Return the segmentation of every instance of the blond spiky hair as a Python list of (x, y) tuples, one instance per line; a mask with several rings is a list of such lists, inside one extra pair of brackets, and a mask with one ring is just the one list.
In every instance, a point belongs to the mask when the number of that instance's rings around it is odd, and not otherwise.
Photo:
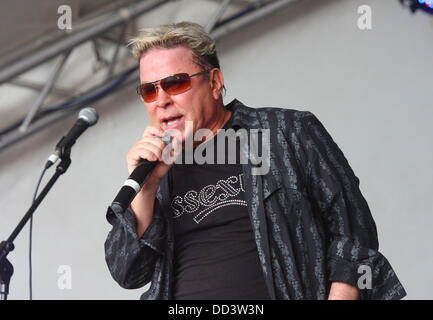
[(153, 48), (171, 48), (183, 46), (192, 50), (193, 56), (193, 61), (199, 66), (204, 69), (220, 68), (219, 62), (216, 51), (215, 41), (204, 31), (203, 27), (198, 24), (190, 22), (181, 22), (179, 23), (162, 25), (154, 28), (148, 28), (142, 29), (139, 36), (131, 40), (130, 45), (132, 45), (132, 54), (138, 59), (149, 50)]

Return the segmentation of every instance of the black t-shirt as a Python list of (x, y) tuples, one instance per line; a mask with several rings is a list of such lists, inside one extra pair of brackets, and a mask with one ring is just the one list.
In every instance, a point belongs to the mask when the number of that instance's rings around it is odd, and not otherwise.
[[(194, 299), (203, 300), (214, 299), (265, 300), (269, 299), (262, 270), (260, 266), (257, 248), (247, 207), (243, 182), (242, 167), (237, 158), (237, 164), (174, 164), (169, 173), (171, 196), (171, 205), (173, 217), (175, 253), (174, 274), (175, 278), (174, 299), (179, 300)], [(216, 148), (216, 137), (205, 143), (213, 143)], [(224, 129), (231, 127), (231, 120), (224, 126)]]

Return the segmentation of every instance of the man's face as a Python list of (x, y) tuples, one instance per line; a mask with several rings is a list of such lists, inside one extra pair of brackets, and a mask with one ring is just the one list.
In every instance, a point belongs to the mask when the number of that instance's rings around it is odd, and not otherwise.
[[(158, 85), (158, 93), (156, 101), (145, 104), (151, 124), (163, 130), (174, 129), (179, 130), (184, 137), (185, 121), (193, 121), (194, 131), (200, 128), (209, 128), (215, 120), (216, 106), (220, 88), (216, 88), (215, 81), (211, 81), (214, 77), (215, 72), (220, 72), (215, 68), (209, 75), (210, 79), (204, 75), (195, 76), (191, 78), (191, 89), (183, 93), (175, 95), (170, 95), (163, 90)], [(140, 82), (142, 83), (155, 81), (177, 73), (188, 73), (189, 75), (204, 71), (197, 65), (193, 62), (191, 49), (183, 47), (167, 49), (154, 48), (150, 50), (140, 58)]]

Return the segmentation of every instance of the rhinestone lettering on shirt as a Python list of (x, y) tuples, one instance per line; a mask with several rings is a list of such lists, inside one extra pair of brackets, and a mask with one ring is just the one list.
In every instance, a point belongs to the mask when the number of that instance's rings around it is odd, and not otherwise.
[(242, 192), (245, 193), (243, 186), (243, 174), (239, 174), (239, 175), (220, 180), (215, 184), (206, 185), (200, 191), (192, 190), (187, 191), (183, 196), (178, 195), (171, 200), (171, 206), (173, 210), (173, 218), (178, 218), (187, 213), (195, 214), (193, 220), (198, 224), (210, 214), (220, 208), (227, 206), (247, 206), (246, 200), (240, 200), (235, 198)]

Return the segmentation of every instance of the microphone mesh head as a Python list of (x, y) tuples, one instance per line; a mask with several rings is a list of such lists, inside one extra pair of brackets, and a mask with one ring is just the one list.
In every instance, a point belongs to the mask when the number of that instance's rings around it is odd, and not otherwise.
[(89, 126), (91, 126), (97, 123), (99, 117), (98, 114), (94, 108), (90, 107), (86, 107), (86, 108), (81, 109), (79, 113), (79, 119), (82, 119), (87, 122)]

